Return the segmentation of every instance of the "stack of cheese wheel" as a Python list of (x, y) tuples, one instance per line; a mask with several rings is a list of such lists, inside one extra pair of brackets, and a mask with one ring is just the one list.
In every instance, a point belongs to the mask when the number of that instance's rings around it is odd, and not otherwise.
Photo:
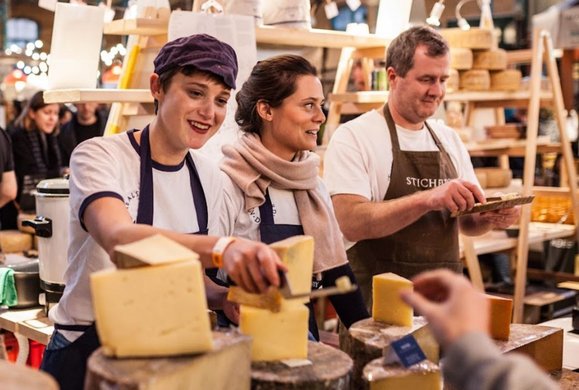
[[(459, 72), (459, 86), (460, 90), (481, 91), (493, 90), (502, 91), (514, 91), (520, 89), (521, 79), (521, 72), (517, 70), (507, 69), (507, 56), (505, 50), (494, 48), (493, 38), (491, 30), (473, 28), (465, 31), (458, 28), (440, 30), (442, 34), (448, 42), (451, 48), (451, 68)], [(457, 90), (452, 76), (456, 71), (452, 71), (446, 88), (450, 92)]]

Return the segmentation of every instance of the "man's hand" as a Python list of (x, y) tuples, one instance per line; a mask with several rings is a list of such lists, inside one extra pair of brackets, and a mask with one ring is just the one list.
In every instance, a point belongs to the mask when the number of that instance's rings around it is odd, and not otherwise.
[(519, 218), (520, 214), (520, 207), (513, 207), (497, 210), (481, 213), (479, 219), (483, 222), (490, 224), (494, 228), (505, 229), (517, 222)]
[(442, 210), (446, 209), (451, 212), (463, 211), (471, 209), (476, 202), (485, 202), (485, 196), (478, 186), (470, 182), (459, 179), (454, 179), (440, 186), (424, 192), (424, 196), (427, 196), (427, 207), (431, 210)]
[(465, 334), (472, 332), (482, 332), (488, 334), (489, 312), (489, 304), (484, 295), (474, 289), (468, 280), (464, 277), (447, 270), (442, 269), (423, 273), (413, 278), (414, 286), (414, 291), (401, 291), (401, 298), (427, 319), (438, 342), (445, 348)]
[(256, 293), (264, 293), (270, 285), (279, 286), (280, 282), (278, 274), (278, 268), (284, 271), (288, 270), (281, 262), (275, 251), (265, 244), (244, 239), (237, 238), (236, 241), (229, 245), (223, 254), (223, 268), (234, 282), (243, 289), (249, 292)]
[(240, 324), (239, 323), (240, 310), (239, 309), (239, 304), (232, 302), (231, 302), (226, 299), (225, 298), (222, 304), (222, 309), (227, 318), (236, 325)]

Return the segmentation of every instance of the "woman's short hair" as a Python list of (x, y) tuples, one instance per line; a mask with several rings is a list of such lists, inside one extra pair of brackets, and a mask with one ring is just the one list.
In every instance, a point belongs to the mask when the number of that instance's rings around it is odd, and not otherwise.
[(301, 76), (308, 75), (317, 76), (316, 68), (303, 57), (296, 55), (279, 55), (260, 61), (255, 65), (248, 79), (236, 95), (236, 99), (238, 106), (235, 115), (235, 120), (243, 132), (260, 134), (263, 126), (263, 122), (257, 111), (257, 102), (263, 101), (273, 108), (280, 106), (284, 100), (296, 91), (296, 80)]
[(38, 91), (29, 99), (25, 107), (22, 111), (19, 116), (15, 121), (15, 125), (24, 129), (28, 131), (36, 130), (36, 125), (33, 120), (28, 116), (31, 111), (35, 112), (51, 104), (56, 104), (54, 103), (45, 103), (43, 96), (43, 91)]

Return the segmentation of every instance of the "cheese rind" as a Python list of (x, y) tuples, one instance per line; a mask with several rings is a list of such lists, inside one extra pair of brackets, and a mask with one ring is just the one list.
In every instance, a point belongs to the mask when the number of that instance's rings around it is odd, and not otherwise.
[(307, 359), (308, 325), (309, 310), (302, 302), (284, 301), (281, 311), (274, 313), (269, 310), (240, 305), (240, 317), (239, 328), (241, 333), (253, 337), (252, 348), (252, 361), (270, 361), (286, 359)]
[(501, 49), (490, 49), (492, 50), (478, 51), (474, 52), (473, 59), (472, 68), (475, 69), (498, 70), (502, 70), (506, 69), (507, 65), (507, 55), (505, 50)]
[[(278, 255), (283, 263), (287, 266), (288, 270), (286, 274), (286, 277), (291, 287), (292, 294), (308, 294), (311, 290), (314, 256), (314, 242), (313, 237), (301, 235), (295, 236), (270, 244), (270, 246)], [(308, 297), (299, 299), (302, 302), (306, 302), (310, 299)]]
[(491, 84), (489, 71), (487, 70), (474, 69), (469, 71), (460, 72), (460, 88), (465, 90), (469, 90), (480, 91), (489, 90)]
[(516, 91), (521, 89), (522, 74), (521, 71), (513, 69), (507, 69), (507, 70), (492, 72), (490, 74), (490, 87), (492, 90), (507, 91)]
[(509, 340), (513, 301), (511, 299), (503, 298), (498, 296), (486, 295), (486, 297), (490, 304), (490, 316), (489, 331), (492, 338), (498, 340)]
[(33, 244), (33, 240), (31, 234), (21, 232), (17, 230), (4, 230), (0, 232), (0, 251), (7, 253), (13, 253), (26, 251), (31, 249)]
[(450, 49), (450, 67), (454, 69), (461, 70), (467, 70), (472, 68), (473, 64), (473, 54), (472, 50), (466, 48), (452, 47)]
[(389, 324), (404, 326), (412, 326), (413, 322), (413, 311), (412, 307), (403, 302), (399, 295), (401, 290), (413, 289), (413, 285), (411, 281), (393, 273), (385, 273), (373, 276), (373, 288), (372, 295), (373, 301), (372, 316), (375, 321), (380, 321)]
[(441, 382), (440, 367), (427, 360), (407, 368), (403, 367), (399, 364), (395, 364), (383, 365), (383, 359), (379, 358), (373, 360), (365, 366), (363, 373), (364, 378), (370, 385), (370, 390), (405, 390), (409, 389), (432, 390), (441, 390)]
[(212, 340), (201, 266), (198, 260), (191, 260), (165, 265), (120, 270), (112, 269), (100, 271), (91, 275), (91, 288), (96, 325), (100, 339), (106, 354), (121, 357), (139, 357), (168, 356), (202, 352), (212, 350)]
[(439, 32), (447, 41), (450, 47), (466, 48), (473, 49), (489, 49), (493, 47), (493, 34), (491, 30), (472, 28), (469, 30), (463, 30), (459, 28), (449, 28), (447, 29), (441, 29)]
[(172, 263), (181, 261), (196, 260), (200, 257), (197, 254), (186, 247), (160, 234), (158, 234), (127, 244), (115, 246), (114, 250), (113, 261), (118, 268), (130, 268), (137, 267)]
[(455, 69), (450, 68), (449, 77), (446, 82), (446, 91), (449, 92), (454, 92), (459, 90), (460, 86), (460, 79), (459, 72)]

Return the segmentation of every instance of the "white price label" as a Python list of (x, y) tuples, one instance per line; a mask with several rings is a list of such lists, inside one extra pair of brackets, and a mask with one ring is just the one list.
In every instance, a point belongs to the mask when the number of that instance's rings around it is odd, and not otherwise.
[(332, 19), (338, 15), (339, 13), (337, 5), (333, 0), (332, 2), (325, 4), (324, 8), (326, 16), (328, 19)]
[(56, 7), (57, 1), (58, 0), (39, 0), (38, 2), (38, 6), (41, 8), (47, 9), (48, 10), (54, 12)]
[(361, 5), (361, 1), (359, 0), (346, 0), (346, 2), (348, 6), (352, 11), (356, 11)]

